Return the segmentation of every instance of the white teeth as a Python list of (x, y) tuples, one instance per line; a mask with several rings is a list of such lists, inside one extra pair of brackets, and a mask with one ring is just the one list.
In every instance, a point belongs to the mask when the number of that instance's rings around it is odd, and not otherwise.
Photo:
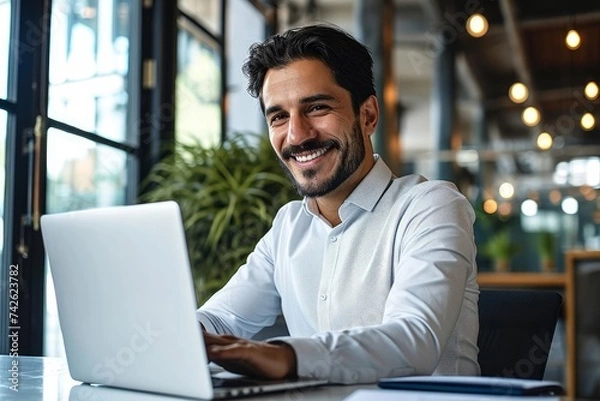
[(307, 155), (299, 156), (295, 156), (295, 159), (299, 162), (307, 162), (313, 160), (318, 157), (324, 154), (326, 151), (324, 148), (313, 153)]

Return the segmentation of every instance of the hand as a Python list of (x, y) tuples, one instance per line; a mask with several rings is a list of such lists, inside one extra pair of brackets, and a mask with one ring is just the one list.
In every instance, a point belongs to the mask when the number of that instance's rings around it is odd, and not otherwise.
[(281, 379), (296, 376), (296, 354), (292, 347), (284, 343), (272, 343), (247, 340), (227, 335), (216, 335), (203, 332), (208, 358), (229, 371), (245, 375), (273, 379)]

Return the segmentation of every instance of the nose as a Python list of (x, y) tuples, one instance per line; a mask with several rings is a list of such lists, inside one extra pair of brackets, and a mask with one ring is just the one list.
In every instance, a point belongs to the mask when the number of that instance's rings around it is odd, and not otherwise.
[(302, 143), (308, 139), (314, 139), (317, 135), (317, 131), (316, 131), (308, 118), (300, 113), (294, 113), (289, 116), (287, 138), (287, 142), (292, 145), (298, 145)]

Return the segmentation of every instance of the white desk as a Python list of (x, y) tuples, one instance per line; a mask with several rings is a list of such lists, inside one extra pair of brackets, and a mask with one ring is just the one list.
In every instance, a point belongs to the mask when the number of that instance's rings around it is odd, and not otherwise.
[[(60, 359), (39, 357), (20, 357), (14, 359), (6, 355), (0, 355), (0, 400), (39, 401), (179, 401), (186, 399), (103, 387), (91, 387), (72, 380), (65, 361)], [(285, 401), (338, 401), (342, 400), (358, 389), (376, 389), (376, 385), (340, 386), (333, 385), (307, 389), (297, 390), (243, 398), (249, 401), (257, 400), (262, 401), (270, 400)], [(394, 396), (390, 399), (408, 401), (419, 400), (476, 401), (480, 400), (491, 401), (514, 401), (531, 400), (574, 401), (574, 399), (565, 397), (509, 397), (481, 396), (458, 394), (425, 392), (421, 393), (387, 390)], [(18, 366), (12, 363), (18, 361)]]
[[(182, 401), (181, 397), (173, 397), (107, 388), (99, 388), (82, 385), (70, 377), (66, 363), (63, 359), (38, 357), (30, 357), (20, 356), (16, 360), (6, 355), (0, 355), (0, 400), (45, 401), (164, 401)], [(377, 388), (372, 384), (371, 386), (326, 386), (309, 389), (296, 390), (244, 398), (249, 400), (326, 401), (334, 401), (341, 400), (358, 388)], [(18, 371), (13, 369), (13, 361), (18, 361)], [(10, 388), (15, 385), (18, 392)]]

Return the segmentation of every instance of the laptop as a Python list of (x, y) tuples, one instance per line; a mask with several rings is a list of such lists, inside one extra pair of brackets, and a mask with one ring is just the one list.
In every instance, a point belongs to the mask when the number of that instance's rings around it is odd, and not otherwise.
[[(60, 325), (62, 329), (68, 366), (73, 379), (86, 383), (194, 398), (209, 399), (231, 397), (320, 385), (327, 383), (322, 380), (261, 381), (222, 372), (217, 379), (211, 376), (200, 326), (195, 317), (197, 305), (180, 209), (176, 202), (168, 202), (113, 207), (46, 215), (41, 218), (41, 229), (55, 287)], [(238, 379), (231, 385), (227, 385), (231, 378)]]

